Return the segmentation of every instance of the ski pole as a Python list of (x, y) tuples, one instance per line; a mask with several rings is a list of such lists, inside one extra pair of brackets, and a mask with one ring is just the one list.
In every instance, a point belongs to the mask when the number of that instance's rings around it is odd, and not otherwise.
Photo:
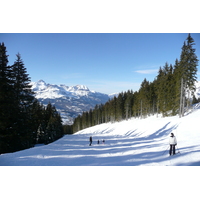
[(164, 153), (168, 150), (169, 146), (167, 148), (162, 155), (164, 155)]

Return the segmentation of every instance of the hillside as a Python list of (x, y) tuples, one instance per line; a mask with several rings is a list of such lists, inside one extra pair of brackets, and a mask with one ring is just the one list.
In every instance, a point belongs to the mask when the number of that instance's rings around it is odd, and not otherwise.
[[(154, 116), (144, 119), (133, 119), (116, 123), (107, 123), (88, 128), (76, 133), (73, 135), (67, 135), (53, 143), (47, 145), (37, 146), (33, 148), (13, 153), (4, 154), (0, 156), (0, 165), (9, 166), (75, 166), (154, 166), (200, 166), (200, 133), (199, 129), (200, 107), (200, 103), (195, 105), (194, 105), (192, 113), (187, 113), (185, 117), (181, 118), (177, 116), (163, 118)], [(171, 132), (173, 132), (177, 138), (178, 142), (177, 155), (170, 157), (168, 153), (168, 140)], [(93, 136), (93, 142), (92, 146), (89, 146), (89, 137)], [(102, 141), (104, 138), (105, 144), (97, 144), (98, 140)]]

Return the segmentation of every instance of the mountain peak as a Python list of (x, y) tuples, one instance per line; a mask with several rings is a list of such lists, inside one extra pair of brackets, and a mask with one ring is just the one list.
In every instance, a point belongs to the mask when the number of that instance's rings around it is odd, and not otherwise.
[(47, 85), (45, 81), (41, 80), (40, 80), (36, 82), (33, 82), (31, 83), (33, 91), (36, 91), (45, 89)]
[(40, 79), (40, 80), (36, 82), (38, 83), (45, 83), (46, 85), (46, 82), (44, 80)]

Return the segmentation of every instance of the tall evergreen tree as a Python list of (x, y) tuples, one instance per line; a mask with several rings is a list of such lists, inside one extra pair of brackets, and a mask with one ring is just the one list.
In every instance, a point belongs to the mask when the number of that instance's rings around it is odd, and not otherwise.
[(14, 112), (15, 110), (15, 100), (13, 82), (13, 77), (12, 70), (11, 66), (8, 65), (8, 55), (5, 53), (7, 52), (4, 43), (0, 44), (0, 153), (2, 153), (12, 151), (12, 144), (13, 140), (14, 128), (13, 126), (16, 125), (16, 117)]
[(141, 84), (141, 86), (139, 90), (140, 108), (140, 115), (141, 113), (140, 117), (142, 118), (145, 117), (143, 118), (147, 117), (148, 113), (149, 115), (150, 105), (150, 92), (149, 81), (147, 81), (146, 77)]
[(33, 104), (32, 103), (34, 99), (33, 93), (31, 89), (32, 86), (30, 84), (31, 81), (23, 62), (21, 58), (21, 56), (19, 53), (15, 56), (17, 56), (17, 58), (13, 66), (12, 65), (12, 69), (14, 76), (14, 87), (16, 99), (20, 106), (27, 107), (27, 105)]
[(117, 100), (116, 101), (116, 120), (119, 121), (123, 120), (124, 118), (124, 104), (123, 93), (120, 93), (118, 96)]
[(196, 51), (193, 46), (195, 45), (194, 40), (191, 36), (190, 33), (187, 38), (187, 74), (186, 85), (187, 89), (188, 89), (194, 93), (195, 89), (195, 83), (197, 80), (197, 72), (198, 60), (196, 55), (195, 52)]
[(132, 113), (133, 99), (133, 95), (132, 91), (128, 90), (128, 92), (125, 92), (124, 95), (124, 104), (125, 118), (127, 121), (130, 117), (131, 119)]
[(31, 121), (32, 121), (30, 113), (31, 105), (33, 104), (34, 98), (30, 83), (30, 78), (27, 73), (26, 69), (19, 53), (16, 56), (18, 57), (12, 66), (13, 78), (14, 85), (13, 83), (14, 89), (15, 101), (15, 105), (17, 112), (16, 111), (17, 122), (16, 131), (17, 137), (17, 141), (14, 142), (18, 145), (18, 148), (27, 148), (33, 145), (34, 141), (34, 137), (33, 133), (31, 129)]
[(186, 41), (183, 46), (182, 49), (179, 66), (178, 65), (179, 69), (178, 70), (180, 74), (179, 77), (178, 83), (180, 86), (180, 102), (179, 115), (180, 117), (184, 115), (185, 100), (186, 96), (186, 91), (188, 94), (190, 90), (192, 93), (193, 94), (195, 90), (195, 83), (197, 80), (197, 75), (196, 77), (197, 71), (198, 61), (197, 57), (195, 53), (195, 50), (193, 46), (195, 45), (194, 41), (190, 34), (189, 34)]
[(134, 91), (133, 98), (133, 103), (134, 101), (132, 108), (133, 116), (136, 118), (140, 116), (141, 114), (141, 99), (139, 97), (139, 93), (137, 90), (135, 93)]
[[(45, 109), (44, 106), (41, 111), (41, 108), (37, 104), (35, 105), (38, 110), (36, 111), (38, 112), (37, 115), (41, 116), (39, 117), (40, 121), (36, 122), (38, 123), (37, 134), (37, 143), (42, 143), (47, 144), (52, 142), (63, 136), (63, 131), (62, 120), (59, 113), (57, 111), (55, 107), (50, 103), (49, 102)], [(37, 117), (36, 118), (37, 120)]]
[(116, 112), (117, 98), (115, 95), (114, 97), (110, 102), (110, 106), (108, 107), (110, 107), (109, 111), (110, 115), (110, 120), (111, 122), (115, 122), (116, 120)]
[(44, 111), (45, 109), (43, 105), (39, 103), (40, 102), (36, 99), (35, 99), (30, 109), (31, 122), (30, 125), (32, 131), (34, 143), (38, 143), (39, 138), (40, 137), (38, 136), (42, 134), (42, 126), (44, 119)]
[(181, 85), (181, 73), (179, 65), (179, 61), (180, 60), (176, 59), (174, 67), (173, 79), (174, 81), (174, 89), (173, 89), (175, 94), (174, 99), (175, 97), (174, 101), (173, 112), (174, 116), (176, 114), (178, 114), (180, 106), (180, 97), (181, 89), (180, 91)]

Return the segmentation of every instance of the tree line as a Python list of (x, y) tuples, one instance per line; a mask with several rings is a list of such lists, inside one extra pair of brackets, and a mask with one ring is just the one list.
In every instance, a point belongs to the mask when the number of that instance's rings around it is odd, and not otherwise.
[[(66, 130), (70, 133), (73, 133), (83, 129), (89, 127), (99, 124), (109, 122), (114, 122), (123, 120), (127, 120), (133, 117), (137, 118), (144, 118), (151, 115), (158, 114), (162, 114), (163, 117), (170, 116), (179, 115), (179, 117), (183, 117), (186, 110), (190, 108), (191, 104), (194, 103), (200, 102), (200, 99), (196, 99), (194, 95), (195, 89), (195, 83), (197, 80), (197, 71), (198, 61), (197, 57), (195, 53), (194, 44), (195, 46), (194, 40), (189, 33), (188, 36), (182, 47), (180, 58), (175, 60), (175, 64), (173, 65), (166, 62), (164, 66), (159, 69), (157, 77), (151, 82), (145, 78), (141, 84), (140, 89), (134, 92), (131, 90), (124, 92), (119, 93), (118, 97), (115, 97), (104, 104), (98, 105), (93, 109), (80, 115), (74, 120), (74, 124), (71, 126), (65, 126)], [(191, 97), (193, 97), (193, 101), (191, 101)]]
[(12, 152), (32, 147), (37, 143), (42, 143), (47, 144), (54, 141), (59, 138), (63, 136), (62, 120), (59, 113), (57, 112), (56, 108), (49, 103), (46, 107), (39, 103), (35, 97), (30, 84), (31, 81), (24, 64), (20, 54), (19, 53), (16, 55), (16, 59), (13, 65), (8, 65), (8, 57), (5, 44), (0, 42), (0, 154), (3, 153)]

